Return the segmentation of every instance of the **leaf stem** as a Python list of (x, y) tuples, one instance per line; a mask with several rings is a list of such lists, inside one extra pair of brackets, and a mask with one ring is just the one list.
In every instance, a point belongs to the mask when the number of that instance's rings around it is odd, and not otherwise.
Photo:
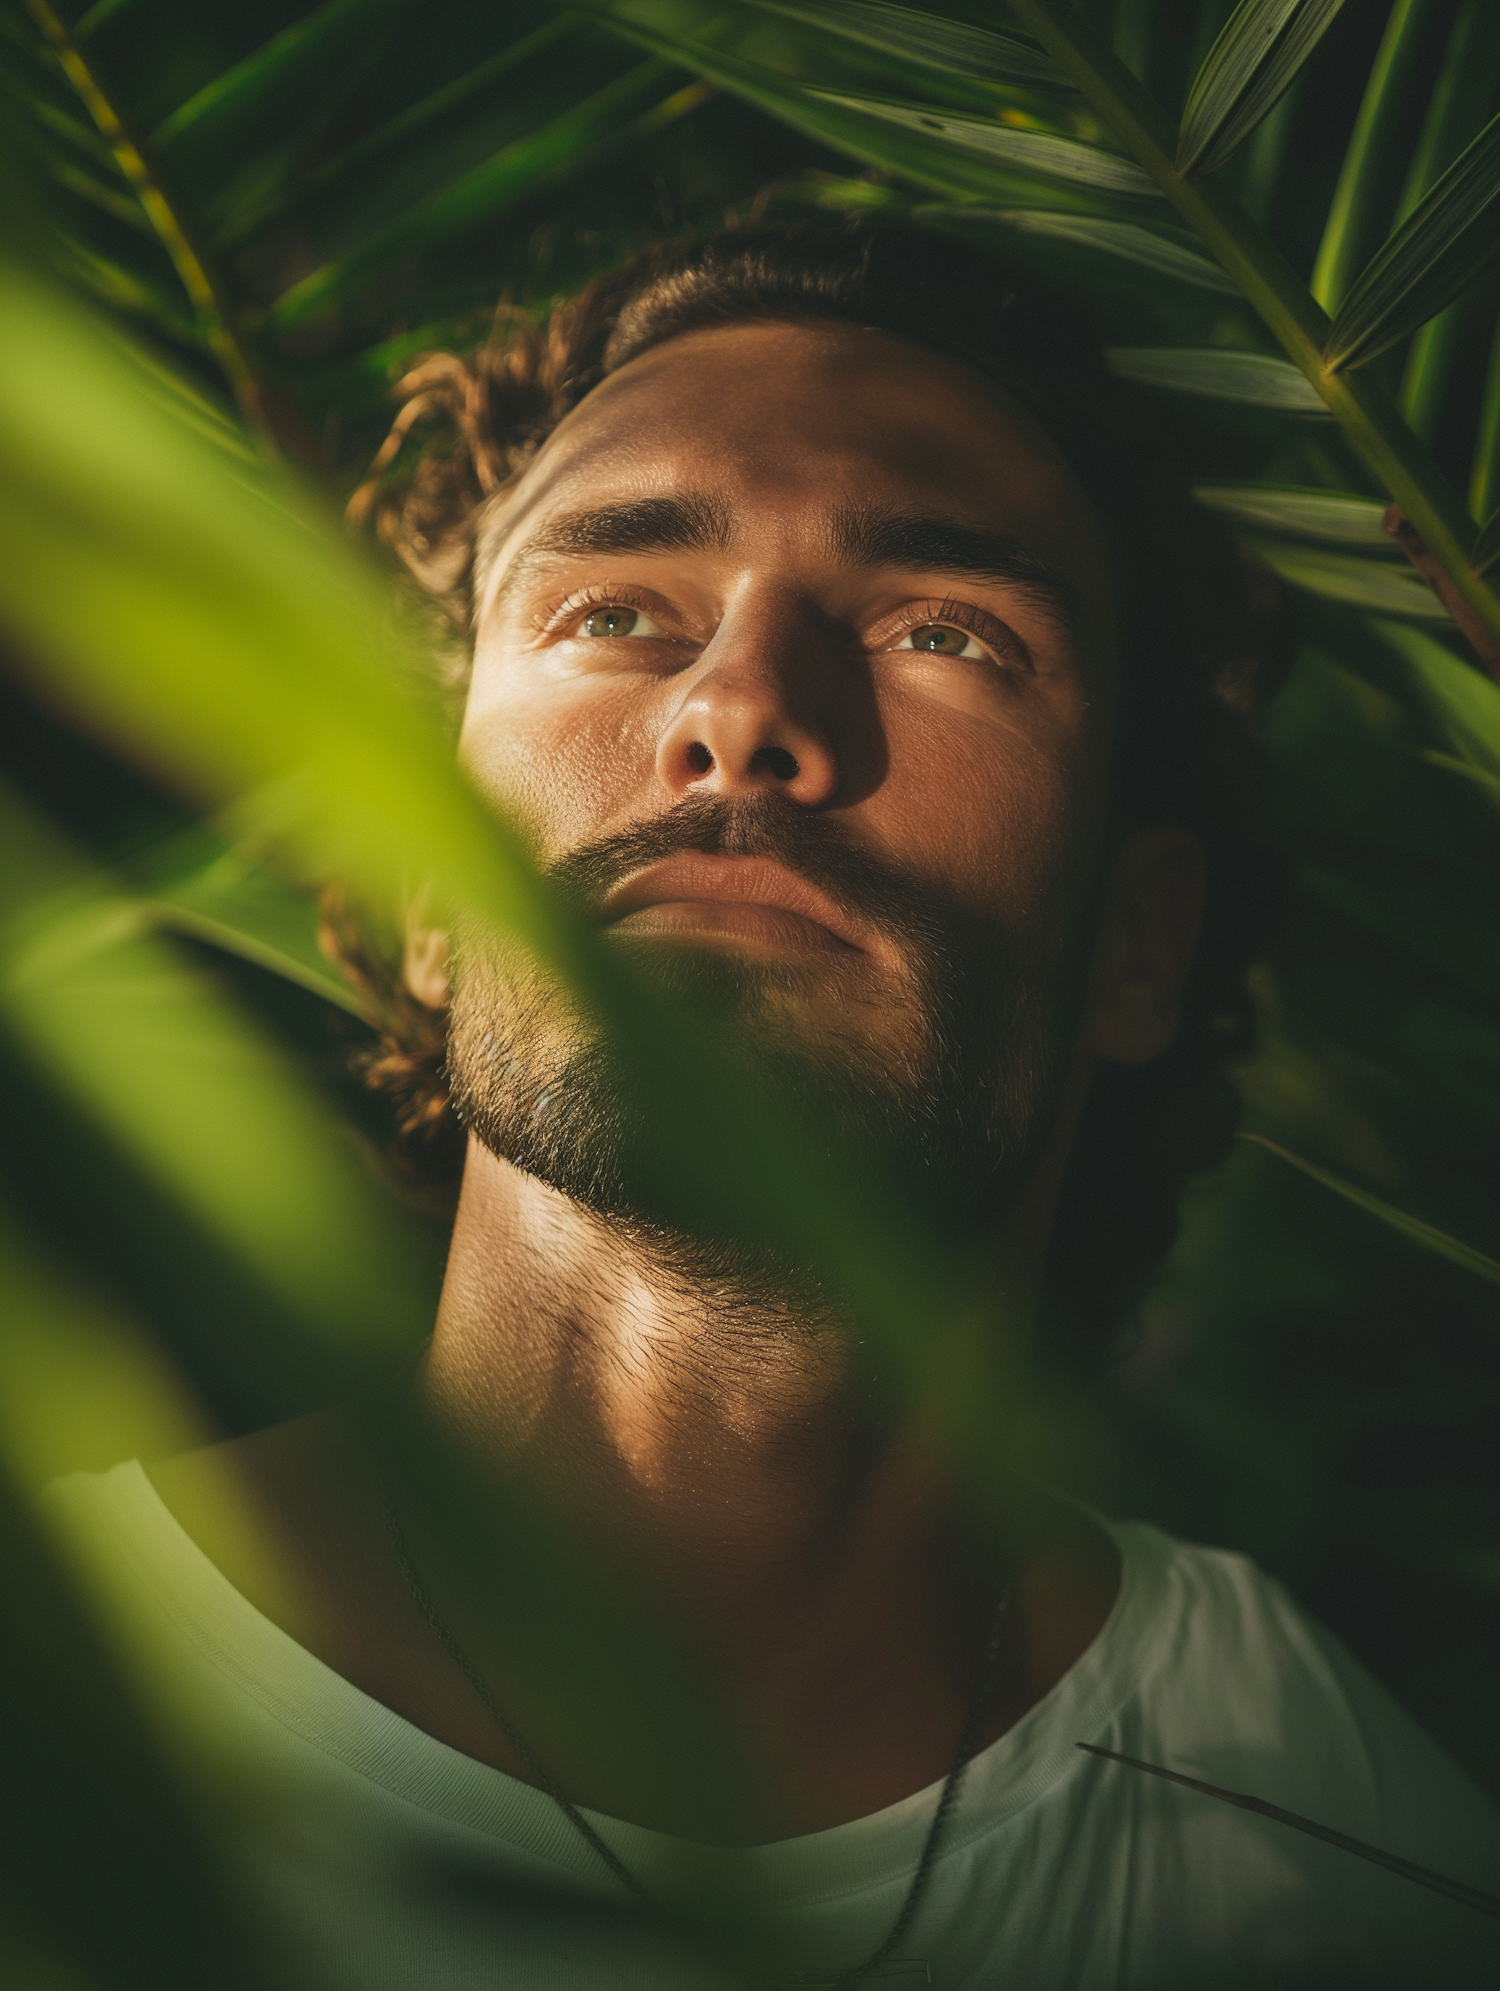
[(1259, 1133), (1243, 1131), (1236, 1138), (1263, 1149), (1345, 1199), (1411, 1241), (1493, 1285), (1500, 1286), (1500, 1263), (1480, 1250), (1354, 1184), (1339, 1175)]
[(1319, 1839), (1494, 1918), (1500, 1919), (1500, 1897), (1483, 1891), (1253, 1795), (1230, 1790), (1096, 1744), (1079, 1741), (1078, 1748), (1268, 1818)]
[(72, 35), (46, 0), (27, 0), (27, 6), (65, 75), (92, 118), (170, 258), (199, 322), (201, 336), (221, 367), (238, 404), (262, 435), (267, 435), (263, 387), (248, 352), (234, 328), (233, 308), (137, 143)]
[(1482, 624), (1500, 638), (1500, 599), (1471, 569), (1468, 556), (1476, 531), (1458, 496), (1367, 369), (1335, 374), (1323, 359), (1330, 319), (1273, 242), (1230, 196), (1208, 179), (1180, 175), (1174, 164), (1176, 133), (1168, 117), (1092, 30), (1070, 0), (1009, 0), (1012, 11), (1071, 76), (1088, 103), (1153, 178), (1211, 250), (1291, 358), (1312, 383), (1375, 478), (1400, 507)]

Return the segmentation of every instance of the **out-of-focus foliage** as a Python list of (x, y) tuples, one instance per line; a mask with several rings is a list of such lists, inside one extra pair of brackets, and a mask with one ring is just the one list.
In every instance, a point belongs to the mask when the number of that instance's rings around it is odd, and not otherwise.
[[(517, 832), (487, 814), (459, 771), (446, 736), (416, 700), (416, 668), (402, 669), (374, 579), (281, 475), (201, 431), (194, 408), (13, 268), (0, 354), (0, 523), (14, 555), (0, 580), (0, 609), (33, 673), (56, 698), (263, 850), (265, 863), (293, 879), (340, 878), (379, 904), (399, 905), (405, 879), (421, 877), (435, 899), (518, 936), (615, 1034), (652, 1107), (657, 1130), (640, 1158), (654, 1194), (675, 1214), (725, 1231), (768, 1229), (818, 1260), (874, 1326), (886, 1319), (899, 1343), (915, 1318), (953, 1303), (940, 1260), (898, 1214), (828, 1181), (719, 1066), (712, 1041), (650, 1002), (532, 873)], [(5, 1012), (28, 1057), (138, 1155), (151, 1175), (319, 1324), (377, 1350), (420, 1313), (383, 1224), (365, 1207), (327, 1126), (252, 1043), (169, 972), (165, 952), (137, 931), (147, 921), (204, 931), (286, 915), (284, 894), (245, 891), (245, 868), (218, 865), (166, 895), (124, 902), (85, 888), (74, 903), (66, 863), (18, 807), (4, 823)], [(248, 935), (247, 954), (311, 980), (307, 942)], [(714, 1152), (677, 1164), (708, 1097), (725, 1116)]]
[[(538, 309), (650, 239), (757, 212), (900, 210), (1076, 291), (1113, 355), (1195, 457), (1199, 492), (1302, 604), (1305, 645), (1262, 721), (1295, 885), (1292, 913), (1262, 974), (1265, 1039), (1243, 1074), (1250, 1130), (1491, 1260), (1500, 1255), (1500, 693), (1379, 522), (1397, 499), (1478, 629), (1500, 630), (1500, 360), (1495, 167), (1500, 30), (1489, 1), (1035, 0), (930, 13), (870, 0), (602, 0), (574, 10), (357, 0), (189, 8), (182, 0), (2, 0), (0, 49), (18, 237), (0, 328), (4, 644), (15, 660), (0, 896), (7, 1195), (4, 1452), (17, 1479), (167, 1443), (181, 1429), (262, 1422), (370, 1376), (424, 1330), (438, 1242), (401, 1218), (345, 1127), (361, 1110), (335, 1073), (354, 1002), (319, 954), (309, 883), (338, 869), (381, 890), (411, 867), (521, 931), (614, 1020), (666, 1127), (684, 1124), (694, 1062), (663, 1056), (662, 1017), (586, 948), (454, 775), (440, 735), (408, 700), (377, 588), (317, 513), (354, 483), (383, 431), (391, 373), (418, 350), (480, 338), (500, 294)], [(1191, 1197), (1181, 1247), (1142, 1316), (1134, 1354), (1057, 1433), (1054, 1468), (1097, 1497), (1250, 1549), (1293, 1580), (1481, 1774), (1500, 1781), (1500, 1313), (1493, 1288), (1254, 1145)], [(703, 1064), (740, 1132), (656, 1183), (674, 1210), (770, 1232), (822, 1263), (901, 1353), (975, 1299), (971, 1277), (845, 1182), (820, 1180)], [(7, 1705), (40, 1695), (57, 1732), (109, 1730), (98, 1786), (118, 1793), (150, 1756), (149, 1729), (70, 1616), (80, 1607), (8, 1497), (5, 1568), (41, 1602)], [(91, 1983), (169, 1983), (192, 1968), (75, 1938), (46, 1888), (21, 1881), (4, 1913)], [(134, 1928), (148, 1930), (170, 1860), (142, 1835)], [(196, 1800), (162, 1773), (159, 1850), (180, 1844)], [(68, 292), (131, 336), (127, 350), (67, 305)], [(234, 1912), (204, 1883), (202, 1926)], [(47, 1683), (48, 1640), (78, 1657)], [(45, 1834), (16, 1872), (46, 1871)]]
[[(13, 1090), (48, 1116), (31, 1163), (57, 1166), (45, 1219), (98, 1242), (89, 1174), (100, 1152), (128, 1178), (110, 1198), (167, 1205), (189, 1248), (201, 1238), (218, 1258), (208, 1288), (259, 1294), (267, 1312), (245, 1351), (283, 1400), (382, 1393), (425, 1333), (434, 1296), (388, 1201), (273, 1040), (152, 927), (223, 938), (233, 919), (259, 927), (236, 950), (319, 994), (312, 949), (285, 881), (337, 874), (388, 904), (416, 874), (443, 904), (507, 930), (561, 976), (616, 1043), (650, 1113), (635, 1161), (639, 1187), (670, 1222), (774, 1240), (814, 1267), (910, 1375), (990, 1305), (970, 1266), (857, 1172), (826, 1168), (783, 1110), (773, 1117), (699, 1024), (652, 998), (535, 879), (514, 832), (484, 811), (394, 661), (380, 590), (330, 521), (310, 513), (294, 482), (203, 425), (197, 407), (19, 264), (10, 265), (0, 344), (0, 525), (18, 555), (0, 575), (0, 604), (24, 678), (260, 848), (263, 870), (222, 853), (188, 882), (129, 892), (84, 860), (18, 798), (0, 797), (0, 1020)], [(86, 1298), (57, 1298), (9, 1232), (0, 1249), (10, 1300), (0, 1347), (0, 1445), (19, 1479), (171, 1442), (194, 1427), (145, 1337)], [(662, 1641), (534, 1516), (510, 1512), (512, 1569), (528, 1558), (549, 1619), (578, 1625), (577, 1654), (607, 1653), (616, 1699), (577, 1695), (596, 1723), (668, 1709), (689, 1760), (714, 1761), (693, 1743), (694, 1693)], [(29, 1733), (8, 1799), (19, 1819), (48, 1821), (6, 1880), (63, 1855), (71, 1785), (49, 1782), (46, 1738), (89, 1733), (74, 1675), (101, 1664), (90, 1644), (49, 1684), (43, 1648), (77, 1610), (19, 1509), (5, 1575), (17, 1599), (34, 1598), (41, 1646), (16, 1648), (20, 1676), (6, 1715)], [(163, 1718), (148, 1669), (131, 1675), (145, 1712), (131, 1721), (118, 1688), (121, 1750), (98, 1758), (102, 1819), (126, 1814), (129, 1754), (149, 1749), (140, 1725)], [(168, 1913), (157, 1871), (210, 1793), (175, 1799), (165, 1771), (161, 1830), (137, 1835), (142, 1898)], [(971, 1367), (953, 1388), (954, 1430), (982, 1487), (997, 1457), (993, 1430), (974, 1415), (987, 1379)], [(92, 1953), (44, 1893), (47, 1938), (92, 1968)], [(95, 1846), (66, 1884), (107, 1908), (118, 1885), (92, 1887)], [(150, 1981), (127, 1945), (111, 1981)], [(231, 1912), (206, 1886), (194, 1925)], [(14, 1918), (34, 1917), (38, 1903), (20, 1894)], [(716, 1139), (695, 1139), (708, 1109)], [(59, 1121), (67, 1146), (46, 1152)]]

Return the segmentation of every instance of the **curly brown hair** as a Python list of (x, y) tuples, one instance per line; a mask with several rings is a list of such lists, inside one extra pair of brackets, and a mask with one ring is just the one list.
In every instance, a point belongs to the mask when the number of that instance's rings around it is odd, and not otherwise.
[[(1278, 869), (1258, 830), (1261, 761), (1245, 719), (1289, 650), (1281, 608), (1189, 495), (1154, 422), (1131, 390), (1110, 376), (1080, 307), (1019, 281), (988, 253), (926, 232), (863, 218), (725, 231), (687, 245), (652, 250), (539, 319), (502, 307), (489, 340), (467, 359), (441, 352), (420, 358), (395, 388), (401, 411), (349, 509), (353, 521), (372, 526), (441, 614), (448, 640), (433, 645), (434, 679), (444, 700), (462, 702), (473, 601), (486, 569), (487, 527), (501, 499), (560, 421), (602, 378), (644, 351), (697, 328), (759, 320), (837, 319), (880, 329), (969, 365), (1028, 404), (1059, 446), (1105, 521), (1116, 553), (1122, 664), (1121, 715), (1112, 769), (1117, 830), (1180, 824), (1203, 844), (1209, 876), (1204, 921), (1174, 1045), (1147, 1066), (1099, 1068), (1064, 1181), (1047, 1273), (1047, 1317), (1062, 1342), (1095, 1346), (1128, 1314), (1174, 1239), (1183, 1180), (1223, 1158), (1236, 1128), (1240, 1103), (1226, 1067), (1252, 1043), (1254, 1015), (1247, 970), (1265, 942), (1279, 892)], [(329, 948), (375, 999), (381, 1042), (363, 1053), (365, 1079), (392, 1095), (408, 1173), (457, 1181), (439, 1020), (401, 993), (399, 970), (345, 905), (329, 924)]]

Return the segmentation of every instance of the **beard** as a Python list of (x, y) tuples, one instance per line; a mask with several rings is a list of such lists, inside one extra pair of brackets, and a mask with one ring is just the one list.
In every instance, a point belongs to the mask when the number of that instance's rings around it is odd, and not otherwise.
[[(579, 847), (550, 867), (550, 877), (595, 918), (608, 891), (639, 868), (685, 851), (774, 859), (799, 873), (890, 944), (881, 953), (900, 966), (874, 976), (860, 953), (766, 960), (705, 947), (618, 938), (639, 960), (643, 975), (712, 1020), (761, 1093), (795, 1113), (801, 1137), (880, 1169), (905, 1201), (974, 1225), (1001, 1215), (1029, 1174), (1052, 1126), (1074, 1040), (1082, 990), (1083, 909), (1033, 906), (1012, 932), (994, 918), (982, 919), (857, 845), (842, 825), (769, 793), (749, 799), (690, 797), (656, 819)], [(447, 1074), (458, 1118), (490, 1151), (603, 1217), (666, 1246), (681, 1267), (720, 1285), (748, 1272), (743, 1253), (676, 1234), (641, 1194), (632, 1155), (641, 1151), (650, 1104), (567, 993), (516, 946), (471, 921), (454, 932)]]

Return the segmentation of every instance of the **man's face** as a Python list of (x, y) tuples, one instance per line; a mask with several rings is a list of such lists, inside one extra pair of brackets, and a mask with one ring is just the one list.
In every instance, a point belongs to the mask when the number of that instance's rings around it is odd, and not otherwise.
[[(1064, 462), (1033, 419), (972, 374), (884, 334), (832, 324), (748, 325), (691, 334), (645, 354), (603, 382), (555, 432), (488, 530), (462, 758), (482, 792), (530, 826), (542, 861), (580, 892), (618, 943), (725, 1014), (769, 1080), (827, 1100), (846, 1131), (873, 1137), (976, 1205), (1013, 1186), (1045, 1133), (1072, 1049), (1104, 820), (1115, 681), (1108, 556), (1100, 525)], [(473, 933), (457, 947), (450, 1056), (459, 1106), (487, 1144), (568, 1191), (609, 1203), (614, 1094), (565, 1003)]]

